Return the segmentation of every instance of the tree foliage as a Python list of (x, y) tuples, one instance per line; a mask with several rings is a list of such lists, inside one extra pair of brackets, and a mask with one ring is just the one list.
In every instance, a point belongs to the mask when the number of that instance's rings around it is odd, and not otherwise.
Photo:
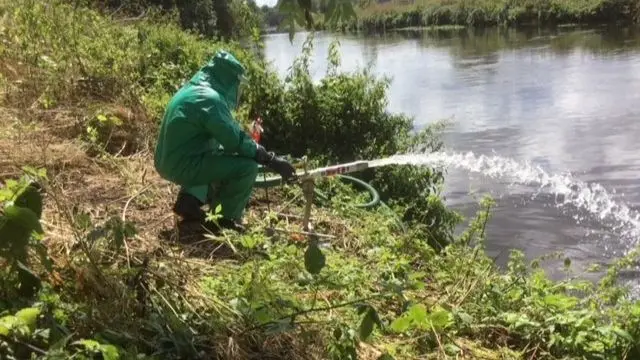
[(323, 0), (319, 3), (315, 3), (311, 0), (278, 0), (276, 7), (283, 16), (283, 21), (289, 33), (290, 40), (293, 39), (297, 26), (310, 30), (314, 29), (318, 18), (322, 15), (321, 18), (325, 27), (334, 28), (346, 24), (350, 21), (356, 19), (356, 14), (352, 0)]
[(254, 0), (137, 0), (72, 0), (76, 1), (87, 1), (92, 5), (107, 9), (112, 14), (121, 16), (125, 14), (130, 17), (147, 16), (153, 9), (159, 9), (161, 14), (172, 14), (177, 16), (177, 20), (184, 29), (190, 30), (208, 37), (228, 40), (241, 38), (249, 36), (257, 29), (262, 28), (264, 24), (260, 12)]

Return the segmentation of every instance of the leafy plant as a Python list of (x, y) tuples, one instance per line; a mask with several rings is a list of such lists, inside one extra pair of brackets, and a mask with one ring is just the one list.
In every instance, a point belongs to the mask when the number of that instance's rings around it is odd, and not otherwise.
[(41, 285), (39, 278), (30, 267), (28, 254), (29, 248), (37, 251), (44, 266), (51, 272), (51, 263), (47, 256), (46, 249), (40, 242), (40, 237), (44, 232), (40, 220), (43, 210), (43, 200), (37, 180), (46, 176), (45, 172), (27, 168), (29, 173), (18, 180), (8, 180), (0, 190), (0, 203), (2, 207), (0, 211), (0, 255), (6, 262), (8, 266), (4, 270), (9, 272), (9, 277), (16, 280), (15, 286), (19, 294), (26, 297), (31, 297), (38, 291)]

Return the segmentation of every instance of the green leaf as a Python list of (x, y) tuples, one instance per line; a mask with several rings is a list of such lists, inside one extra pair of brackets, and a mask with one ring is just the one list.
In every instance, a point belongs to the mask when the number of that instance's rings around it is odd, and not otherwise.
[(586, 271), (589, 272), (597, 272), (601, 271), (601, 265), (599, 264), (591, 264)]
[(44, 233), (38, 217), (31, 209), (13, 205), (5, 207), (4, 214), (9, 221), (15, 222), (24, 228), (30, 231), (35, 231), (39, 233)]
[(120, 358), (118, 349), (114, 346), (109, 344), (102, 344), (94, 340), (88, 339), (84, 339), (73, 342), (72, 345), (76, 345), (84, 347), (87, 350), (94, 353), (101, 353), (103, 360), (117, 360)]
[(392, 322), (390, 326), (392, 330), (400, 333), (404, 332), (417, 325), (426, 323), (427, 318), (427, 314), (425, 306), (421, 304), (417, 304), (412, 306), (403, 314)]
[(333, 19), (333, 17), (336, 11), (337, 5), (337, 0), (329, 0), (325, 14), (325, 20), (324, 18), (325, 23), (329, 24)]
[(620, 337), (630, 342), (634, 342), (634, 340), (631, 334), (630, 334), (626, 331), (618, 327), (613, 326), (612, 328), (611, 326), (611, 331)]
[(353, 6), (350, 0), (342, 0), (342, 2), (343, 8), (342, 6), (343, 14), (343, 20), (347, 21), (352, 19), (356, 19), (357, 15)]
[(359, 329), (359, 335), (361, 340), (364, 341), (370, 336), (373, 331), (375, 323), (375, 317), (374, 315), (375, 311), (373, 308), (369, 308), (362, 320)]
[(404, 332), (412, 328), (417, 328), (427, 330), (435, 329), (437, 331), (445, 329), (451, 326), (454, 322), (454, 317), (450, 312), (439, 307), (436, 307), (434, 311), (428, 313), (425, 306), (421, 304), (417, 304), (410, 307), (407, 312), (392, 322), (391, 329), (397, 332)]
[(13, 195), (13, 191), (5, 187), (1, 188), (0, 189), (0, 202), (4, 202), (9, 200), (12, 199)]
[(118, 350), (115, 346), (108, 344), (104, 345), (101, 345), (100, 349), (101, 355), (102, 353), (103, 360), (118, 360), (119, 358), (119, 354)]
[(442, 330), (447, 328), (453, 324), (453, 317), (450, 312), (443, 309), (437, 309), (428, 315), (428, 320), (435, 330)]
[(408, 315), (414, 323), (420, 324), (421, 323), (425, 323), (427, 320), (427, 314), (426, 307), (422, 304), (415, 304), (408, 309)]
[(410, 328), (411, 324), (411, 320), (412, 319), (407, 316), (402, 315), (394, 320), (390, 325), (390, 328), (394, 331), (400, 333), (402, 333), (406, 331)]
[(74, 220), (75, 226), (76, 226), (81, 230), (86, 230), (92, 226), (91, 217), (85, 212), (75, 212), (74, 210)]
[[(49, 351), (54, 350), (60, 350), (64, 349), (69, 341), (75, 335), (73, 334), (69, 334), (65, 336), (55, 337), (53, 338), (55, 339), (59, 339), (53, 343), (50, 348)], [(59, 335), (60, 334), (62, 333), (58, 331)], [(50, 341), (52, 340), (50, 337)]]
[(253, 316), (257, 322), (261, 324), (265, 324), (269, 323), (272, 319), (273, 318), (270, 313), (266, 308), (262, 307), (254, 311)]
[(117, 249), (121, 249), (124, 245), (125, 236), (123, 228), (121, 223), (118, 218), (118, 221), (115, 221), (112, 223), (110, 228), (113, 239), (114, 244), (115, 244)]
[(134, 237), (137, 233), (137, 228), (136, 228), (134, 223), (127, 221), (126, 221), (123, 226), (124, 237), (129, 238)]
[(9, 336), (11, 330), (18, 326), (19, 326), (19, 320), (15, 316), (9, 315), (1, 318), (0, 319), (0, 335)]
[(544, 303), (549, 306), (554, 307), (561, 310), (565, 310), (569, 309), (573, 307), (578, 303), (578, 299), (574, 297), (567, 296), (562, 294), (548, 294), (543, 299)]
[(16, 195), (16, 198), (14, 202), (14, 205), (25, 208), (27, 208), (34, 212), (38, 219), (41, 217), (43, 208), (43, 201), (42, 196), (37, 188), (32, 185), (29, 185)]
[(504, 320), (507, 324), (513, 324), (517, 322), (520, 317), (520, 314), (511, 312), (505, 312), (507, 313), (503, 313), (502, 316)]
[(33, 331), (35, 330), (37, 322), (38, 317), (40, 314), (40, 309), (34, 307), (22, 309), (14, 315), (19, 319)]
[(304, 24), (307, 29), (312, 29), (314, 26), (314, 21), (311, 13), (313, 9), (311, 0), (297, 0), (298, 5), (300, 10), (301, 17), (299, 20), (299, 24)]
[(357, 18), (357, 15), (353, 6), (350, 0), (330, 0), (328, 4), (326, 13), (325, 14), (325, 22), (333, 26), (346, 21)]
[(15, 190), (16, 187), (18, 187), (18, 181), (14, 179), (7, 179), (5, 183), (7, 189)]
[(308, 247), (304, 254), (305, 266), (306, 270), (310, 273), (315, 275), (319, 273), (325, 265), (326, 260), (324, 255), (314, 241)]
[(47, 173), (46, 168), (36, 168), (27, 165), (22, 167), (22, 169), (25, 173), (29, 175), (28, 177), (38, 179), (47, 179)]
[(100, 350), (100, 343), (94, 340), (88, 339), (82, 339), (72, 343), (72, 345), (79, 345), (83, 347), (88, 350), (96, 352)]

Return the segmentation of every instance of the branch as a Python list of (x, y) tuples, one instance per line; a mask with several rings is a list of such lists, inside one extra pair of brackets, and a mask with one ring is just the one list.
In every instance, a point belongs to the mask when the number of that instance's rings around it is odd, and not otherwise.
[(249, 331), (255, 330), (269, 325), (275, 324), (283, 320), (288, 319), (293, 319), (299, 316), (311, 313), (316, 312), (328, 311), (353, 305), (378, 298), (391, 296), (387, 294), (380, 294), (372, 296), (351, 301), (334, 305), (324, 307), (316, 308), (311, 308), (306, 310), (302, 310), (280, 318), (275, 320), (272, 320), (262, 324), (255, 326), (243, 331), (243, 334)]

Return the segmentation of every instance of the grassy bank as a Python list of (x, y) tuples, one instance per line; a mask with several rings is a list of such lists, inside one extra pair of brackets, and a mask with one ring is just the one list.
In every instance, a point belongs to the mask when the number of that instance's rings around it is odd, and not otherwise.
[(367, 196), (333, 179), (318, 184), (330, 199), (318, 200), (312, 216), (318, 231), (335, 237), (321, 245), (295, 232), (301, 228), (296, 218), (276, 215), (302, 213), (301, 188), (294, 186), (255, 192), (247, 213), (248, 235), (227, 234), (188, 245), (177, 241), (170, 207), (177, 189), (156, 176), (151, 158), (158, 122), (169, 96), (219, 47), (233, 51), (249, 68), (251, 84), (237, 116), (246, 123), (260, 114), (266, 122), (265, 145), (281, 153), (310, 156), (315, 164), (389, 155), (423, 145), (426, 152), (441, 147), (435, 127), (412, 135), (410, 117), (386, 112), (387, 82), (365, 72), (344, 73), (339, 70), (339, 49), (333, 46), (327, 76), (319, 83), (312, 82), (307, 66), (312, 48), (308, 43), (287, 80), (280, 80), (257, 53), (234, 44), (212, 43), (182, 32), (176, 24), (126, 23), (56, 1), (14, 0), (1, 2), (0, 83), (3, 95), (0, 111), (0, 203), (0, 358), (5, 359), (437, 359), (454, 358), (483, 359), (638, 358), (640, 304), (624, 299), (625, 290), (615, 285), (616, 274), (628, 263), (620, 263), (598, 284), (578, 281), (567, 260), (568, 281), (549, 282), (540, 266), (544, 259), (529, 263), (515, 250), (506, 269), (498, 269), (483, 251), (491, 204), (488, 200), (463, 235), (452, 235), (461, 218), (446, 208), (437, 190), (444, 175), (428, 169), (394, 167), (358, 175), (374, 184), (392, 208), (361, 209), (353, 206)]
[(622, 0), (618, 1), (604, 0), (443, 0), (417, 0), (412, 3), (400, 3), (393, 1), (382, 3), (375, 3), (360, 9), (358, 13), (358, 19), (349, 24), (349, 28), (365, 31), (380, 31), (403, 28), (459, 25), (473, 27), (538, 25), (543, 26), (566, 24), (634, 23), (640, 20), (640, 4), (633, 0)]

